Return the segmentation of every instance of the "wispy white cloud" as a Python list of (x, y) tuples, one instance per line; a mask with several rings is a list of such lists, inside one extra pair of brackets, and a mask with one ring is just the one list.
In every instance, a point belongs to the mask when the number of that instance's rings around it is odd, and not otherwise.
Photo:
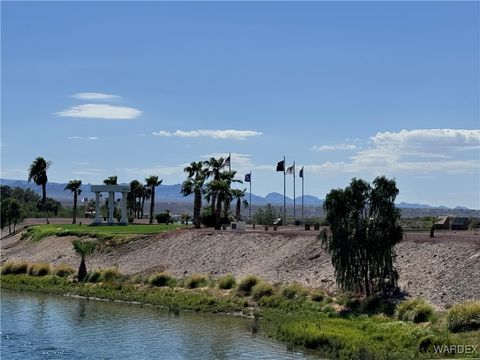
[(320, 151), (330, 151), (349, 150), (353, 150), (357, 148), (358, 147), (354, 144), (336, 144), (332, 145), (326, 145), (312, 146), (311, 150)]
[(88, 168), (90, 169), (82, 169), (73, 171), (72, 173), (76, 175), (85, 175), (98, 176), (106, 173), (106, 169)]
[(83, 92), (81, 93), (77, 93), (71, 96), (73, 98), (83, 100), (99, 100), (104, 101), (115, 100), (119, 100), (123, 98), (117, 95), (103, 93), (89, 92)]
[(63, 111), (55, 113), (57, 115), (63, 117), (88, 118), (107, 119), (119, 120), (126, 119), (134, 119), (138, 117), (143, 113), (137, 109), (128, 107), (116, 106), (105, 104), (84, 104), (82, 105), (77, 105)]
[(176, 130), (175, 132), (171, 132), (163, 130), (156, 132), (151, 133), (156, 136), (173, 137), (171, 136), (180, 137), (190, 138), (209, 137), (215, 139), (223, 139), (244, 140), (249, 137), (255, 137), (263, 134), (260, 132), (249, 130), (194, 130), (188, 131)]
[(157, 175), (161, 177), (165, 175), (178, 175), (183, 173), (185, 167), (189, 165), (190, 164), (186, 163), (182, 164), (169, 166), (160, 165), (156, 165), (149, 167), (120, 168), (116, 168), (115, 171), (120, 173), (127, 174), (132, 174), (138, 176), (142, 176), (146, 177), (152, 175)]
[(414, 130), (403, 130), (399, 132), (390, 132), (378, 133), (370, 138), (371, 142), (368, 148), (358, 151), (345, 162), (315, 164), (307, 165), (307, 169), (314, 172), (326, 172), (330, 171), (355, 173), (363, 171), (382, 172), (414, 172), (419, 173), (442, 172), (458, 173), (478, 170), (480, 163), (477, 152), (473, 158), (466, 158), (464, 150), (480, 149), (480, 130), (450, 129), (418, 129)]
[(100, 137), (88, 136), (90, 137), (73, 136), (69, 136), (68, 139), (73, 140), (98, 140), (99, 138)]

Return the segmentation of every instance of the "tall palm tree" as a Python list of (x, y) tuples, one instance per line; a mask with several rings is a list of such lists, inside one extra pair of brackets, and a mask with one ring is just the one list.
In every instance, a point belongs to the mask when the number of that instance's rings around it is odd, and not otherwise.
[(242, 201), (242, 199), (245, 195), (246, 189), (242, 190), (238, 189), (233, 189), (232, 191), (232, 195), (235, 200), (236, 198), (236, 217), (237, 221), (241, 221), (241, 206), (243, 202), (244, 207), (248, 207), (249, 203), (245, 200)]
[(48, 179), (47, 174), (47, 170), (52, 163), (50, 161), (46, 161), (43, 157), (37, 157), (32, 163), (29, 168), (28, 181), (29, 183), (33, 179), (36, 185), (42, 186), (42, 205), (46, 221), (49, 225), (49, 221), (47, 216), (46, 203), (46, 186)]
[(137, 199), (140, 195), (143, 186), (140, 181), (136, 180), (132, 180), (130, 183), (130, 191), (127, 195), (127, 202), (130, 213), (134, 218), (138, 218), (139, 208), (139, 203)]
[[(220, 180), (221, 173), (220, 171), (224, 166), (225, 159), (221, 157), (217, 159), (212, 157), (208, 160), (204, 161), (205, 168), (205, 174), (207, 178), (211, 178), (214, 180)], [(214, 191), (210, 196), (211, 206), (211, 210), (212, 214), (215, 213), (217, 195)]]
[(71, 180), (66, 186), (64, 190), (70, 190), (73, 194), (74, 198), (73, 211), (73, 219), (72, 224), (76, 224), (77, 205), (77, 201), (78, 195), (82, 194), (81, 193), (81, 189), (80, 188), (82, 183), (81, 180)]
[(194, 194), (194, 202), (193, 221), (194, 225), (197, 229), (201, 227), (200, 218), (200, 214), (202, 206), (202, 193), (204, 185), (207, 175), (206, 170), (203, 162), (199, 161), (200, 162), (192, 162), (191, 164), (184, 168), (184, 170), (187, 174), (187, 178), (182, 184), (181, 193), (185, 196), (189, 195)]
[(206, 197), (209, 198), (216, 196), (216, 205), (214, 210), (215, 222), (215, 229), (219, 230), (221, 226), (221, 211), (223, 202), (230, 196), (230, 187), (227, 181), (223, 180), (213, 180), (208, 183)]
[(78, 276), (79, 281), (83, 281), (87, 274), (85, 259), (86, 255), (91, 254), (95, 250), (96, 242), (77, 239), (72, 241), (72, 244), (74, 248), (75, 252), (81, 256), (81, 262), (79, 267)]
[[(235, 180), (234, 178), (237, 172), (235, 171), (225, 171), (220, 174), (220, 180), (222, 180), (226, 182), (230, 190), (231, 190), (231, 185), (233, 182), (238, 183), (243, 183), (243, 181), (239, 180)], [(223, 217), (226, 218), (228, 217), (228, 213), (230, 209), (230, 204), (233, 198), (231, 191), (229, 192), (224, 194), (224, 200), (223, 198), (224, 208), (224, 212)]]
[(118, 177), (116, 176), (110, 176), (104, 180), (103, 183), (106, 185), (117, 185), (117, 181)]
[(163, 179), (159, 180), (157, 176), (151, 176), (145, 179), (146, 183), (147, 186), (150, 187), (151, 191), (150, 211), (149, 222), (151, 225), (153, 222), (154, 211), (155, 205), (155, 188), (160, 185), (163, 181)]

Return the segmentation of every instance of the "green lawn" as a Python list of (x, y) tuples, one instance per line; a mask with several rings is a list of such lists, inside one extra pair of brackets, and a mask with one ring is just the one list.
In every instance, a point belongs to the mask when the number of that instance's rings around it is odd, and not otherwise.
[(146, 224), (134, 224), (125, 226), (117, 225), (110, 226), (106, 225), (94, 226), (89, 225), (67, 224), (52, 224), (48, 225), (43, 225), (29, 226), (27, 229), (26, 237), (30, 237), (33, 241), (38, 241), (48, 236), (78, 236), (80, 237), (87, 236), (103, 238), (111, 238), (124, 235), (133, 235), (152, 234), (180, 229), (185, 227), (185, 225), (177, 224), (154, 224), (150, 225)]

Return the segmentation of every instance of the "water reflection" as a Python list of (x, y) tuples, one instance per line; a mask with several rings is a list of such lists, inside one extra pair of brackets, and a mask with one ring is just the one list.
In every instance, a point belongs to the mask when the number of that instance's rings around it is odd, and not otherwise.
[(160, 359), (304, 359), (313, 357), (299, 352), (288, 351), (284, 345), (256, 334), (257, 324), (254, 320), (215, 315), (180, 312), (176, 315), (147, 306), (121, 304), (72, 298), (38, 296), (3, 291), (1, 309), (1, 359)]

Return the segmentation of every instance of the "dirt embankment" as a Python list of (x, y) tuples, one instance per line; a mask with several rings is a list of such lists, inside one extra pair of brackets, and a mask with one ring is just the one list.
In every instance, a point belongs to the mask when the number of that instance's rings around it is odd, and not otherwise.
[[(288, 282), (297, 281), (307, 286), (335, 291), (334, 271), (329, 257), (321, 247), (315, 235), (301, 233), (280, 233), (250, 232), (244, 233), (183, 230), (174, 232), (147, 236), (115, 248), (108, 252), (97, 252), (87, 258), (88, 269), (116, 267), (125, 274), (146, 273), (165, 270), (176, 276), (183, 276), (194, 273), (203, 273), (215, 276), (231, 273), (238, 277), (253, 274), (272, 282)], [(480, 300), (480, 235), (469, 232), (446, 232), (437, 234), (433, 240), (426, 234), (406, 234), (404, 241), (397, 246), (397, 267), (399, 271), (401, 288), (412, 296), (423, 296), (439, 307), (468, 299)], [(77, 267), (80, 259), (72, 250), (71, 237), (48, 237), (37, 243), (15, 237), (1, 241), (2, 252), (1, 257), (2, 262), (9, 260), (25, 260), (33, 262), (65, 263)]]

